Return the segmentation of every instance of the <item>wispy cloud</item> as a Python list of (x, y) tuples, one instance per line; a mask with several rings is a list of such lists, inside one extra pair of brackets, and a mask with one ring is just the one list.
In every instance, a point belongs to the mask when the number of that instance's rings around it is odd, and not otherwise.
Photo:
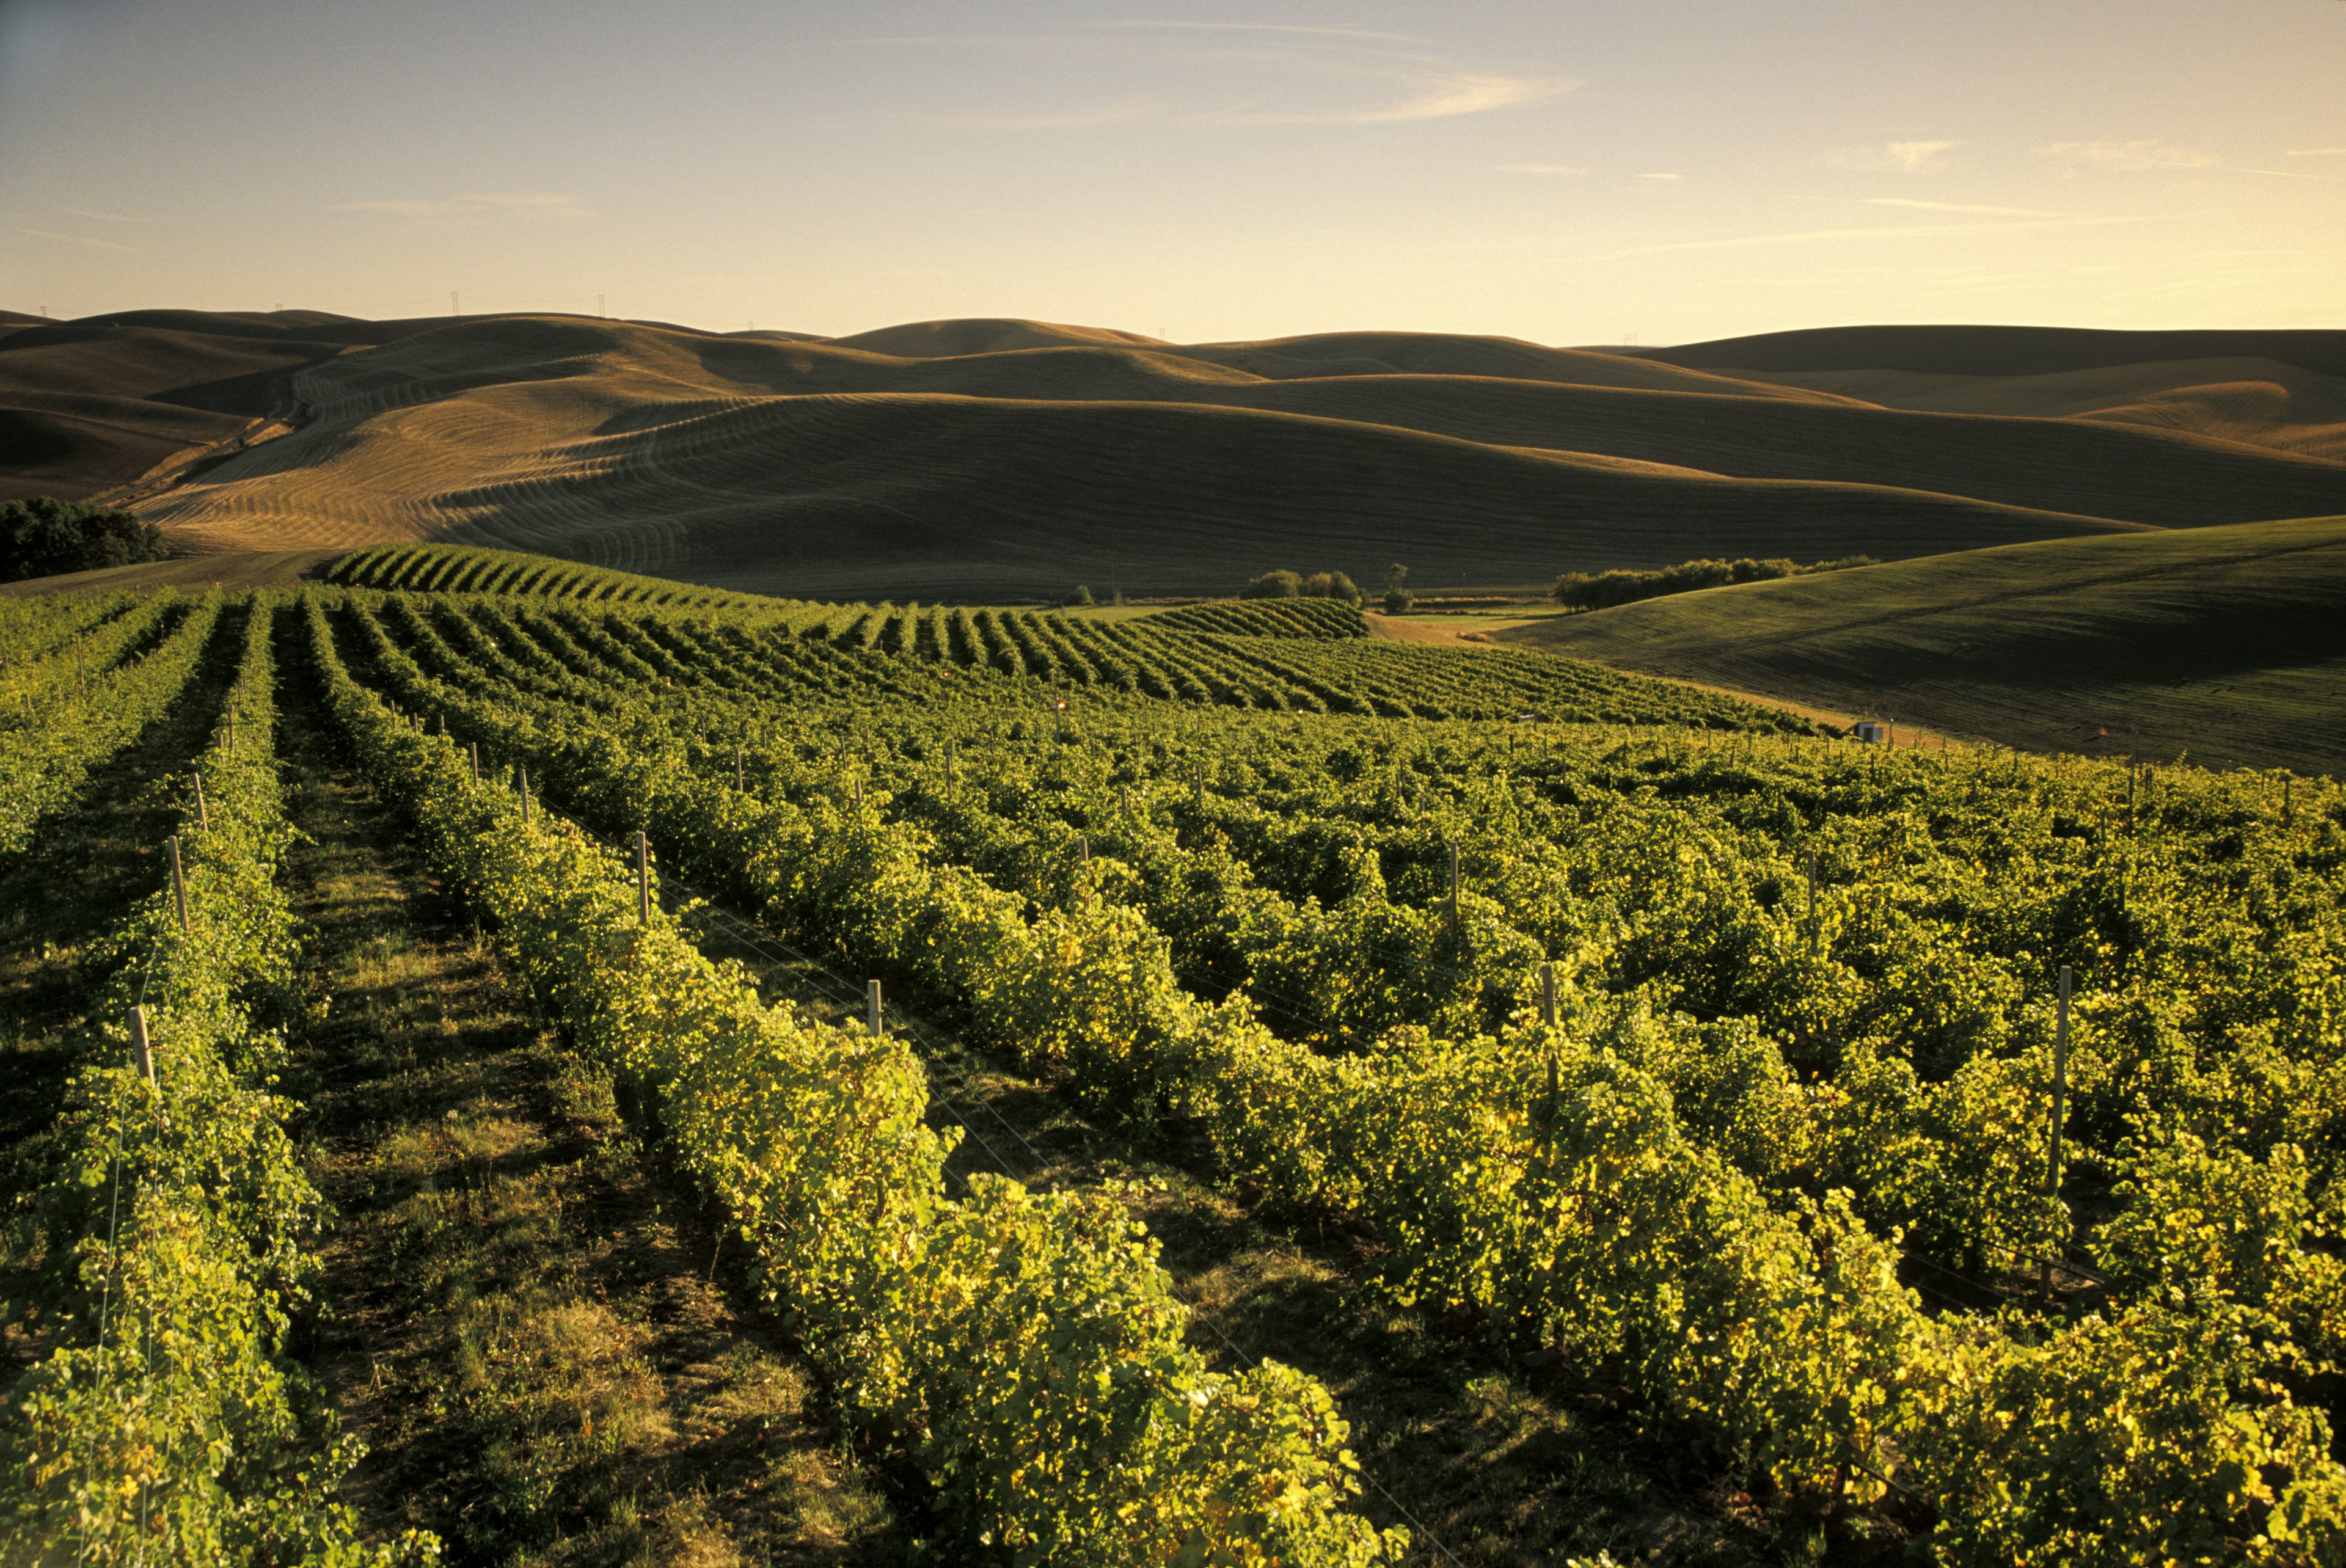
[(1891, 197), (1856, 199), (1863, 204), (1909, 209), (1977, 215), (2039, 218), (2065, 218), (2072, 215), (2049, 210), (1991, 205), (1960, 203)]
[(1872, 171), (1923, 172), (1938, 165), (1947, 153), (1966, 144), (1958, 139), (1891, 141), (1878, 146), (1838, 148), (1824, 154), (1820, 160), (1831, 167)]
[(2060, 142), (2035, 148), (2036, 156), (2109, 169), (2135, 171), (2178, 168), (2208, 168), (2223, 167), (2221, 156), (2203, 150), (2178, 147), (2153, 138), (2125, 140)]
[(1686, 178), (1683, 174), (1675, 172), (1647, 172), (1639, 174), (1635, 177), (1641, 179), (1658, 181), (1679, 181)]
[(1188, 89), (1061, 108), (1022, 106), (1014, 113), (931, 116), (955, 127), (983, 129), (1044, 129), (1142, 123), (1207, 127), (1405, 124), (1489, 113), (1551, 101), (1582, 86), (1579, 79), (1553, 74), (1488, 68), (1424, 51), (1408, 36), (1350, 28), (1245, 23), (1122, 21), (1028, 35), (940, 35), (866, 38), (862, 45), (953, 48), (1021, 58), (1035, 56), (1084, 62), (1084, 76), (1096, 76), (1101, 58), (1144, 64), (1157, 84), (1176, 78), (1168, 66), (1193, 68)]
[(18, 228), (15, 232), (53, 241), (127, 253), (138, 253), (138, 248), (111, 241), (28, 228)]
[(2063, 227), (2137, 222), (2150, 219), (2132, 218), (2102, 219), (2064, 218), (2055, 219), (1821, 229), (1727, 237), (1634, 247), (1570, 259), (1582, 261), (1613, 260), (1670, 253), (1763, 248), (1855, 240), (1923, 239)]
[(2124, 141), (2056, 143), (2035, 149), (2037, 155), (2113, 170), (2141, 171), (2169, 169), (2205, 169), (2216, 172), (2240, 173), (2281, 178), (2331, 180), (2337, 177), (2301, 170), (2280, 170), (2226, 164), (2219, 155), (2199, 149), (2178, 148), (2152, 138)]
[(1344, 73), (1386, 80), (1397, 95), (1385, 102), (1333, 109), (1240, 109), (1200, 117), (1207, 123), (1275, 125), (1333, 124), (1372, 125), (1445, 118), (1529, 105), (1559, 97), (1580, 85), (1576, 79), (1454, 71), (1391, 69)]
[(387, 199), (359, 200), (331, 204), (327, 211), (378, 212), (413, 219), (452, 217), (479, 218), (503, 213), (564, 219), (586, 219), (597, 216), (575, 198), (564, 193), (538, 192), (531, 193), (480, 193), (433, 199)]
[(59, 209), (69, 215), (97, 221), (145, 225), (158, 221), (158, 219), (90, 210), (69, 207)]
[(1591, 172), (1586, 167), (1541, 163), (1514, 163), (1494, 166), (1501, 171), (1534, 175), (1568, 177), (1587, 175)]
[(2346, 157), (2346, 146), (2336, 147), (2299, 148), (2289, 149), (2284, 156), (2294, 158)]
[(1158, 31), (1282, 35), (1341, 38), (1413, 44), (1420, 41), (1409, 36), (1351, 28), (1275, 24), (1135, 19), (1090, 23), (1084, 25), (1093, 30)]

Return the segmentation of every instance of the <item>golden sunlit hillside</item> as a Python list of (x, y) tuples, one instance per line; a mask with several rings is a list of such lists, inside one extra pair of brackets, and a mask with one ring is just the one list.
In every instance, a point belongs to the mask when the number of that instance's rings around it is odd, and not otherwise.
[[(1135, 594), (1219, 593), (1274, 565), (1345, 570), (1365, 579), (1399, 559), (1421, 586), (1536, 585), (1561, 570), (1652, 565), (1697, 555), (1912, 556), (2055, 537), (2346, 511), (2346, 463), (2331, 454), (2333, 375), (2298, 368), (2296, 392), (2261, 392), (2239, 355), (2198, 361), (2229, 380), (2179, 385), (2171, 361), (2045, 369), (1997, 337), (1934, 340), (1920, 371), (1911, 343), (1831, 341), (1839, 356), (1743, 348), (1753, 372), (1489, 338), (1378, 331), (1185, 346), (1116, 331), (1016, 321), (923, 321), (831, 341), (776, 331), (723, 334), (585, 317), (519, 316), (365, 323), (305, 312), (230, 317), (147, 311), (86, 323), (16, 324), (0, 335), (0, 391), (14, 433), (9, 489), (129, 501), (186, 553), (280, 552), (437, 539), (521, 549), (732, 588), (805, 596), (985, 599), (1060, 594), (1078, 583)], [(2280, 334), (2288, 341), (2195, 344), (2329, 360), (2328, 334)], [(1867, 371), (1839, 362), (1869, 349), (1901, 363)]]

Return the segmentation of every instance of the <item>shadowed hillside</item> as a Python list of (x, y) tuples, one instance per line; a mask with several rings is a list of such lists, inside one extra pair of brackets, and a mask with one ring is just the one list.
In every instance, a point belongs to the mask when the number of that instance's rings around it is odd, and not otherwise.
[(2346, 772), (2346, 516), (2027, 544), (1837, 573), (1701, 591), (1496, 632), (1496, 639), (1601, 662), (2046, 749), (2137, 751), (2147, 757)]
[(1866, 378), (1949, 382), (1941, 370), (1721, 372), (1659, 359), (1440, 334), (1355, 331), (1243, 343), (1176, 345), (1123, 331), (1008, 320), (918, 322), (830, 341), (775, 331), (722, 336), (648, 323), (532, 316), (369, 323), (297, 311), (249, 317), (141, 311), (81, 322), (0, 326), (0, 433), (10, 493), (103, 494), (134, 502), (187, 551), (270, 552), (436, 539), (521, 549), (734, 589), (785, 595), (996, 599), (1062, 593), (1078, 581), (1137, 593), (1219, 592), (1274, 564), (1345, 570), (1368, 581), (1400, 558), (1419, 587), (1540, 584), (1560, 570), (1642, 566), (1702, 555), (1911, 557), (2024, 540), (2346, 512), (2346, 463), (2323, 455), (2320, 372), (2278, 410), (2259, 392), (2141, 377), (2032, 408), (1900, 406), (1854, 388)]
[[(740, 341), (603, 321), (518, 319), (448, 325), (300, 373), (294, 390), (311, 413), (301, 432), (230, 460), (146, 510), (196, 548), (258, 549), (435, 537), (546, 553), (720, 586), (805, 596), (993, 598), (1052, 591), (1091, 578), (1144, 593), (1227, 586), (1260, 559), (1300, 559), (1368, 573), (1400, 555), (1434, 560), (1449, 581), (1527, 581), (1566, 559), (1665, 560), (1697, 552), (1915, 555), (1997, 541), (2131, 526), (1912, 490), (1729, 477), (1609, 455), (1496, 445), (1385, 424), (1172, 399), (972, 396), (958, 392), (821, 390), (882, 384), (872, 359), (818, 345)], [(959, 361), (889, 361), (914, 386)], [(801, 363), (821, 372), (788, 395), (771, 390)], [(1066, 392), (1065, 355), (1049, 352), (1037, 371)], [(1108, 366), (1118, 375), (1179, 379), (1156, 366)]]
[(228, 441), (266, 421), (283, 402), (285, 380), (291, 372), (397, 334), (401, 327), (301, 311), (249, 315), (158, 311), (124, 312), (61, 323), (12, 314), (0, 327), (0, 501), (46, 493), (76, 500), (127, 484), (178, 453)]
[(1633, 352), (1654, 361), (1915, 411), (2100, 420), (2191, 433), (2317, 457), (2346, 460), (2346, 331), (2302, 330), (2132, 332), (2037, 328), (1961, 327), (1862, 327), (1784, 332)]

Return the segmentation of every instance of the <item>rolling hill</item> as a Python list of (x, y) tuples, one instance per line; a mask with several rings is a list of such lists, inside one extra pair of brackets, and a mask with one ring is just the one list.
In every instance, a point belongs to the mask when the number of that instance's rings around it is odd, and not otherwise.
[(2004, 327), (1853, 327), (1774, 333), (1669, 348), (1627, 351), (1658, 362), (1920, 412), (1986, 413), (2111, 422), (2192, 433), (2306, 455), (2346, 460), (2346, 332), (2318, 331), (2192, 331), (2137, 332)]
[(733, 589), (804, 596), (1005, 599), (1063, 592), (1078, 581), (1139, 593), (1221, 592), (1271, 565), (1341, 568), (1366, 581), (1398, 558), (1422, 587), (1537, 584), (1562, 569), (1653, 565), (1701, 554), (1906, 558), (2029, 540), (2346, 512), (2346, 463), (2322, 446), (2320, 371), (2279, 412), (2229, 383), (2133, 380), (2086, 403), (1927, 408), (1800, 379), (1948, 380), (1941, 368), (1736, 372), (1668, 359), (1438, 334), (1359, 331), (1238, 343), (1173, 344), (1124, 331), (1003, 319), (918, 322), (830, 341), (786, 331), (711, 334), (649, 323), (548, 316), (367, 322), (299, 311), (248, 316), (151, 311), (0, 331), (0, 491), (128, 498), (189, 552), (277, 552), (434, 539), (521, 549)]
[(2022, 544), (1821, 575), (1706, 590), (1495, 632), (1494, 639), (1613, 665), (2049, 750), (2100, 750), (2346, 774), (2346, 516)]

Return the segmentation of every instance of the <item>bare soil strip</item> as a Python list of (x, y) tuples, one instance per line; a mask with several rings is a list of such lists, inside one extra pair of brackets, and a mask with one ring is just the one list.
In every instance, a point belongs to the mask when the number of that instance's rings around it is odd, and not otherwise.
[(442, 1534), (453, 1563), (846, 1564), (901, 1562), (905, 1545), (890, 1502), (840, 1451), (821, 1416), (813, 1379), (745, 1292), (725, 1288), (716, 1227), (647, 1149), (646, 1130), (620, 1112), (613, 1084), (529, 1020), (526, 996), (405, 845), (398, 824), (323, 747), (324, 717), (301, 672), (287, 725), (295, 820), (311, 840), (291, 858), (300, 905), (311, 932), (310, 1015), (295, 1039), (296, 1093), (311, 1104), (315, 1172), (342, 1217), (326, 1246), (325, 1316), (309, 1349), (352, 1428), (373, 1450), (351, 1483), (372, 1537), (421, 1525)]

